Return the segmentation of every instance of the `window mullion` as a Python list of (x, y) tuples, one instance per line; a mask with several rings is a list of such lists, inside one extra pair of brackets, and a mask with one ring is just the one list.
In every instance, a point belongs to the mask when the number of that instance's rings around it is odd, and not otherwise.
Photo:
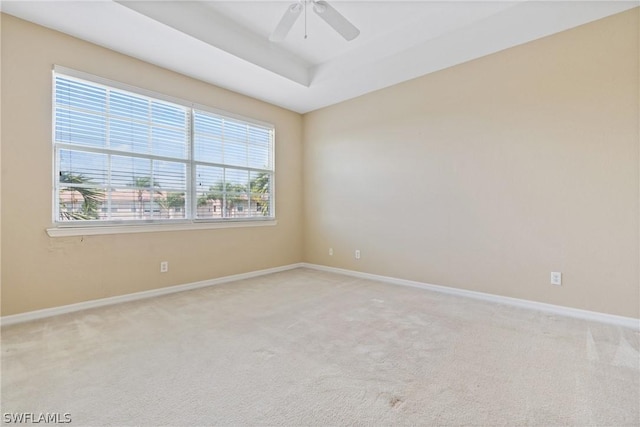
[[(110, 189), (111, 171), (111, 155), (107, 154), (106, 156), (107, 166), (107, 171), (106, 169), (107, 177), (107, 184), (105, 189), (107, 192), (107, 219), (110, 220), (112, 219), (111, 208), (111, 193)], [(111, 91), (107, 89), (106, 94), (105, 103), (106, 103), (105, 107), (106, 141), (106, 147), (111, 149), (110, 132), (110, 95)]]
[(107, 216), (108, 220), (112, 220), (112, 187), (111, 183), (112, 175), (112, 169), (111, 164), (112, 156), (107, 154), (107, 184), (105, 189), (107, 193)]
[(185, 202), (185, 210), (189, 209), (186, 215), (187, 219), (195, 219), (197, 215), (197, 195), (196, 174), (194, 141), (195, 137), (195, 128), (194, 109), (190, 107), (188, 116), (189, 124), (189, 130), (188, 134), (189, 140), (188, 156), (189, 162), (187, 168), (187, 173), (190, 178), (187, 188), (187, 196)]
[(155, 177), (155, 168), (154, 170), (155, 163), (152, 159), (150, 162), (150, 172), (149, 187), (150, 185), (149, 192), (150, 192), (149, 197), (149, 214), (151, 220), (155, 219), (154, 218), (154, 211), (155, 211), (154, 207), (155, 193), (156, 184)]

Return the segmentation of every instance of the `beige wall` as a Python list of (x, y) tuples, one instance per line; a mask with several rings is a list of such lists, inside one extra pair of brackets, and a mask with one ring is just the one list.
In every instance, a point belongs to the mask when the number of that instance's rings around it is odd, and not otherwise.
[[(632, 317), (640, 317), (639, 246), (639, 80), (638, 9), (608, 18), (308, 114), (304, 118), (305, 259), (309, 262), (430, 283)], [(550, 271), (563, 271), (563, 286), (555, 287), (549, 283)], [(355, 261), (353, 250), (361, 249), (362, 259)], [(334, 248), (334, 256), (328, 256), (328, 247)]]
[[(6, 315), (129, 293), (295, 263), (302, 261), (302, 215), (301, 188), (302, 122), (301, 115), (215, 87), (6, 15), (2, 16), (2, 315)], [(44, 230), (51, 225), (52, 183), (51, 110), (51, 71), (53, 63), (272, 123), (276, 126), (277, 193), (276, 198), (278, 226), (243, 229), (226, 229), (61, 238), (49, 238)], [(159, 262), (169, 260), (170, 272), (159, 274)]]

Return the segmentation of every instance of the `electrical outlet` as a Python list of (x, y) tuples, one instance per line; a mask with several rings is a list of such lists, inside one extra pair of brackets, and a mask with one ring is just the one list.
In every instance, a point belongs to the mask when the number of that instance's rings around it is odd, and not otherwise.
[(333, 256), (333, 248), (329, 248), (329, 251), (328, 252), (330, 256)]
[(164, 261), (160, 263), (160, 271), (161, 273), (165, 273), (168, 272), (168, 261)]
[(551, 272), (550, 282), (552, 285), (556, 285), (560, 286), (562, 283), (562, 273), (560, 272)]
[(361, 250), (355, 250), (355, 254), (354, 252), (355, 259), (360, 259), (361, 256), (360, 251)]

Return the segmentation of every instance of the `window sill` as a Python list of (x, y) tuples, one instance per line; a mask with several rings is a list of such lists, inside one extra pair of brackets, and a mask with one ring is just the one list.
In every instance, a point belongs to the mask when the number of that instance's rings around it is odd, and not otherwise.
[(46, 229), (47, 234), (51, 237), (86, 236), (91, 235), (99, 235), (122, 234), (151, 232), (180, 231), (215, 229), (256, 227), (277, 225), (277, 220), (259, 220), (255, 221), (231, 221), (209, 222), (190, 222), (166, 224), (123, 225), (96, 225), (83, 227), (81, 226), (64, 226), (54, 227)]

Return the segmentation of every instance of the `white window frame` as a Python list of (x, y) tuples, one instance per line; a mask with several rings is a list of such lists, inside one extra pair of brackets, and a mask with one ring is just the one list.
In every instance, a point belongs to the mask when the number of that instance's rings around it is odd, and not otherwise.
[[(52, 71), (52, 174), (52, 222), (53, 226), (46, 230), (49, 236), (54, 237), (85, 235), (171, 231), (266, 226), (277, 225), (275, 206), (275, 125), (225, 111), (118, 82), (68, 68), (55, 65)], [(127, 220), (108, 221), (104, 220), (90, 220), (60, 221), (58, 185), (59, 159), (59, 145), (56, 141), (55, 132), (56, 114), (55, 83), (57, 75), (80, 80), (96, 85), (127, 92), (160, 101), (178, 105), (190, 110), (191, 127), (189, 131), (189, 152), (187, 160), (187, 184), (185, 210), (187, 217), (183, 219)], [(269, 216), (240, 218), (197, 218), (197, 200), (195, 166), (203, 162), (195, 161), (194, 150), (194, 138), (193, 119), (195, 110), (271, 129), (270, 160), (271, 158), (270, 203)], [(250, 170), (254, 168), (239, 168)]]

